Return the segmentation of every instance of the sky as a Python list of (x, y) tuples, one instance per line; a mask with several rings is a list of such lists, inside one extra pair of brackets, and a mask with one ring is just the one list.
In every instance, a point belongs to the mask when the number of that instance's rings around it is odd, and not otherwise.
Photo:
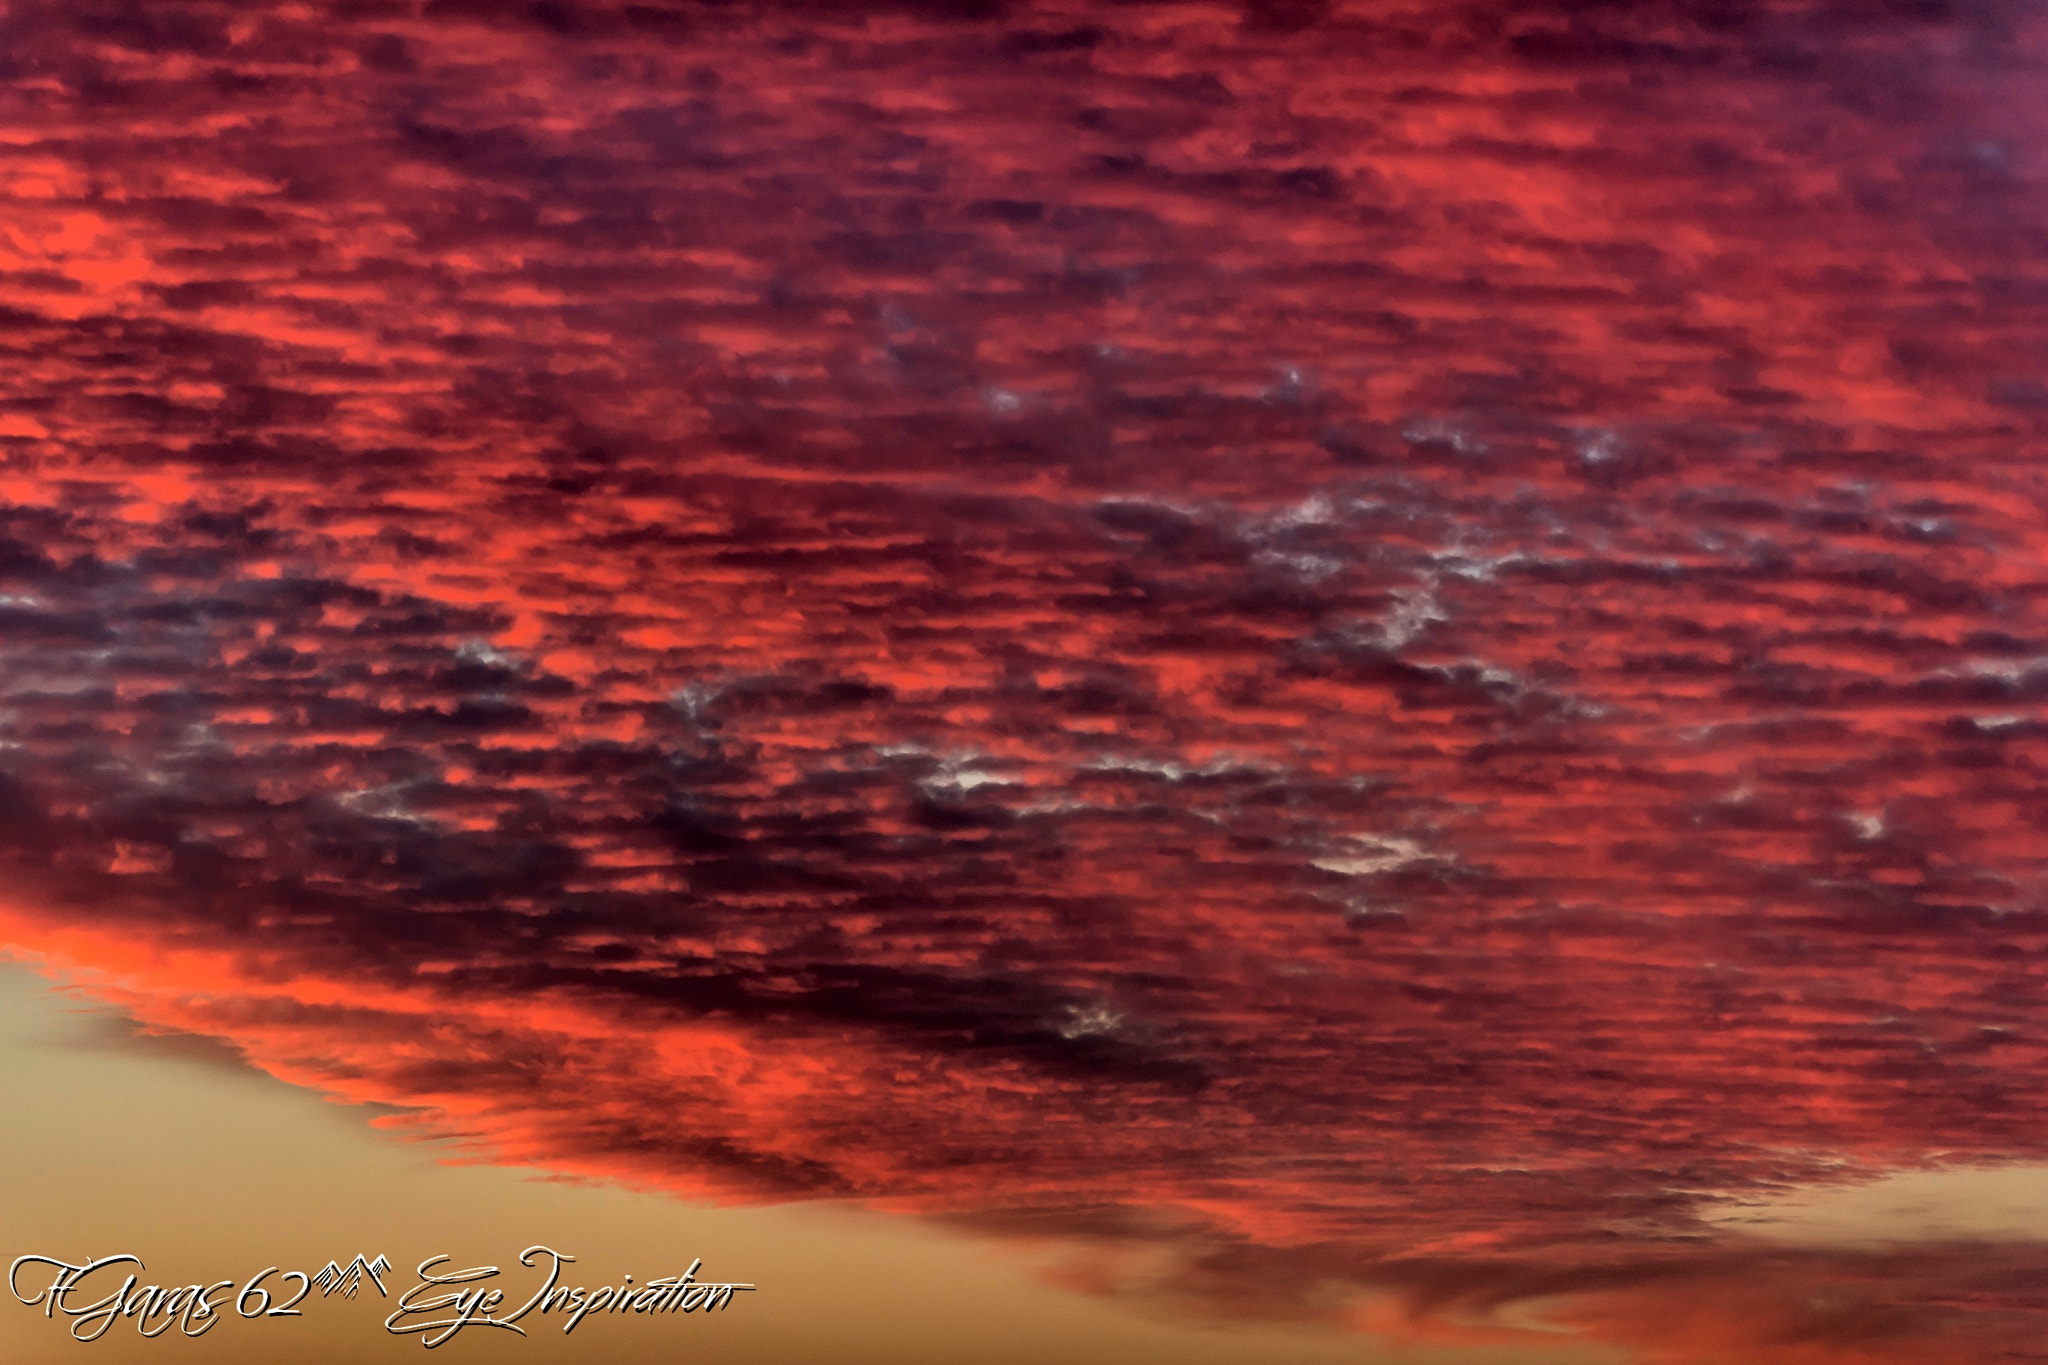
[[(1040, 1360), (1116, 1339), (1119, 1360), (1321, 1358), (1581, 1364), (1910, 1365), (2048, 1359), (2047, 1008), (2043, 442), (2048, 433), (2048, 14), (2017, 0), (1122, 3), (358, 0), (315, 6), (0, 0), (0, 931), (25, 1032), (3, 1047), (10, 1086), (43, 1098), (1, 1120), (11, 1151), (106, 1122), (114, 1056), (253, 1133), (315, 1120), (362, 1186), (399, 1160), (514, 1207), (574, 1187), (593, 1243), (677, 1226), (800, 1262), (917, 1256), (1046, 1327)], [(847, 1314), (845, 1349), (960, 1357), (904, 1328), (902, 1305)], [(56, 1228), (20, 1176), (0, 1175), (8, 1259)], [(815, 1359), (816, 1342), (760, 1327), (757, 1359)], [(263, 1244), (263, 1201), (205, 1247)], [(56, 1045), (89, 1005), (99, 1050)], [(199, 1234), (134, 1225), (189, 1261)]]

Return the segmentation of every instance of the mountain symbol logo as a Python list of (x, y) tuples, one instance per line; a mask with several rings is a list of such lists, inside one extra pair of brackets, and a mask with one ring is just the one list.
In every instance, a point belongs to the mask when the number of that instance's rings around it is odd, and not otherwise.
[(391, 1269), (391, 1264), (382, 1253), (373, 1260), (368, 1260), (359, 1252), (345, 1270), (332, 1260), (314, 1278), (313, 1283), (322, 1289), (323, 1297), (330, 1295), (338, 1288), (346, 1298), (354, 1298), (365, 1275), (369, 1277), (381, 1297), (389, 1297), (381, 1278), (382, 1274)]

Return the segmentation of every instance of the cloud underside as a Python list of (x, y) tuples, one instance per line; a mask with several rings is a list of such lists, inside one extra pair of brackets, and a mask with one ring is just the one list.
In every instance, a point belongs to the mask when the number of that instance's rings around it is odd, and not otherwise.
[(1075, 1243), (1074, 1284), (1226, 1311), (1332, 1317), (1394, 1332), (1496, 1331), (1509, 1303), (1600, 1339), (1699, 1360), (1972, 1360), (2038, 1329), (2042, 1264), (2025, 1245), (1803, 1254), (1733, 1246), (1700, 1221), (1720, 1201), (1932, 1161), (2044, 1160), (2042, 585), (2042, 31), (2024, 6), (1528, 5), (340, 5), (326, 11), (23, 2), (0, 26), (0, 840), (9, 942), (85, 974), (151, 1026), (223, 1039), (265, 1070), (464, 1136), (478, 1154), (723, 1199), (851, 1198)]

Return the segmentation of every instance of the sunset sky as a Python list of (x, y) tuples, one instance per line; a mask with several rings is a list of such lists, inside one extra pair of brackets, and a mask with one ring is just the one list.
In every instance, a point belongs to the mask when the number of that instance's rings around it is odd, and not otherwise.
[[(650, 1361), (714, 1347), (732, 1361), (1458, 1365), (1958, 1365), (2048, 1358), (2048, 10), (2024, 0), (1242, 0), (1238, 3), (746, 0), (338, 0), (325, 4), (0, 0), (0, 950), (0, 1254), (128, 1251), (217, 1280), (293, 1255), (513, 1258), (556, 1226), (599, 1273), (690, 1262), (763, 1288), (723, 1317), (448, 1346), (505, 1359)], [(397, 1360), (370, 1307), (330, 1301), (323, 1320), (91, 1347), (113, 1361)], [(62, 1325), (0, 1297), (7, 1359), (75, 1359)], [(153, 1195), (227, 1170), (250, 1191), (198, 1218)]]

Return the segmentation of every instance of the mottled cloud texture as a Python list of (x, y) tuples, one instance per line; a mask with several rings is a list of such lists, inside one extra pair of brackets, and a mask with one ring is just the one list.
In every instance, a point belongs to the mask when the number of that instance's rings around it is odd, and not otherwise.
[(1485, 1335), (1515, 1303), (1661, 1360), (1768, 1362), (2040, 1359), (2048, 1254), (2026, 1245), (1770, 1253), (1708, 1235), (1714, 1199), (1934, 1160), (2048, 1159), (2044, 758), (2048, 31), (2024, 3), (1817, 3), (697, 4), (359, 0), (320, 7), (9, 0), (0, 23), (0, 841), (10, 941), (101, 976), (147, 1022), (226, 1038), (271, 1072), (471, 1137), (480, 1153), (724, 1199), (851, 1197), (1091, 1245), (1077, 1284), (1183, 1295), (1219, 1310), (1358, 1317), (1350, 1287), (1395, 1293), (1368, 1326)]

